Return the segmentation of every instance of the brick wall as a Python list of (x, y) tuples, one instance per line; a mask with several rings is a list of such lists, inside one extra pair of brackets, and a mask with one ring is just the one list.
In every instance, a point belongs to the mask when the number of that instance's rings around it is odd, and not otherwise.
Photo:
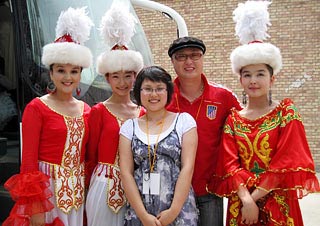
[[(288, 97), (294, 101), (301, 113), (305, 127), (309, 143), (318, 171), (320, 171), (320, 112), (320, 24), (320, 0), (274, 0), (269, 9), (272, 25), (268, 32), (271, 37), (268, 41), (280, 48), (283, 56), (283, 69), (278, 75), (273, 90), (273, 98), (278, 100)], [(158, 2), (166, 5), (176, 10), (185, 20), (188, 27), (189, 35), (200, 38), (205, 42), (207, 49), (205, 57), (204, 72), (210, 80), (224, 85), (230, 88), (241, 98), (241, 89), (237, 77), (231, 71), (229, 57), (232, 50), (239, 45), (238, 40), (234, 35), (234, 24), (232, 18), (232, 12), (240, 1), (232, 0), (204, 0), (200, 1), (178, 0), (163, 0)], [(177, 37), (176, 26), (174, 22), (163, 17), (161, 13), (148, 11), (135, 7), (136, 12), (143, 26), (153, 54), (155, 64), (164, 67), (174, 76), (172, 66), (167, 53), (168, 46)]]

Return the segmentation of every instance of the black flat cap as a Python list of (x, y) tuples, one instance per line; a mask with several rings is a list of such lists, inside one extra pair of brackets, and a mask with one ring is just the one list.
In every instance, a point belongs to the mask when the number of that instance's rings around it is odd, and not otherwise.
[(206, 48), (202, 40), (192, 37), (191, 37), (185, 36), (187, 37), (182, 37), (175, 40), (173, 42), (170, 46), (168, 50), (168, 55), (171, 57), (177, 51), (184, 48), (197, 48), (201, 50), (202, 50), (203, 54), (205, 53), (206, 49)]

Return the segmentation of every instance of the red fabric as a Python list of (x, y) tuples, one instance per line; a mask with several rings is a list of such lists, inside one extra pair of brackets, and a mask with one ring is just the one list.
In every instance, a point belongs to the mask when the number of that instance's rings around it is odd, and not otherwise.
[(113, 164), (115, 160), (118, 147), (119, 137), (119, 125), (116, 119), (106, 108), (103, 103), (99, 103), (91, 108), (91, 112), (89, 118), (89, 126), (90, 130), (89, 139), (87, 146), (86, 161), (86, 187), (89, 188), (90, 178), (94, 169), (98, 162), (101, 162)]
[(57, 219), (56, 217), (52, 223), (46, 223), (45, 226), (64, 226), (64, 224), (57, 216)]
[(9, 216), (2, 224), (2, 226), (29, 226), (30, 224), (29, 219), (28, 217), (20, 216)]
[[(2, 226), (29, 226), (30, 224), (29, 218), (27, 217), (16, 216), (18, 217), (16, 218), (9, 218), (4, 222), (3, 222)], [(52, 223), (46, 223), (45, 226), (64, 226), (64, 224), (57, 216), (57, 219), (56, 217)]]
[[(99, 103), (92, 107), (91, 112), (89, 118), (89, 128), (90, 132), (89, 139), (87, 146), (86, 161), (86, 187), (89, 188), (90, 178), (92, 173), (98, 162), (114, 164), (118, 150), (119, 136), (119, 132), (120, 128), (116, 117), (105, 107), (103, 103)], [(144, 110), (140, 110), (140, 114), (143, 114)]]
[[(52, 209), (53, 205), (48, 205), (50, 207), (46, 207), (47, 205), (41, 206), (41, 205), (38, 206), (39, 210), (35, 210), (31, 208), (26, 208), (28, 205), (33, 206), (43, 201), (45, 201), (52, 196), (52, 192), (48, 189), (49, 185), (49, 177), (38, 171), (36, 171), (31, 173), (19, 174), (13, 176), (7, 180), (4, 186), (9, 191), (12, 198), (20, 207), (18, 211), (24, 214), (31, 215), (35, 213), (39, 213), (44, 212), (49, 209)], [(33, 212), (27, 212), (31, 210)], [(44, 209), (45, 211), (40, 210)]]
[(88, 162), (94, 162), (94, 167), (98, 161), (101, 162), (113, 164), (116, 158), (117, 151), (118, 147), (119, 137), (119, 130), (120, 128), (117, 120), (107, 109), (102, 103), (98, 103), (98, 104), (92, 107), (91, 112), (89, 117), (90, 137), (87, 147), (89, 151), (87, 153), (87, 157)]
[(6, 182), (4, 186), (10, 193), (12, 199), (16, 202), (10, 213), (9, 218), (2, 225), (28, 225), (29, 223), (28, 217), (35, 214), (42, 213), (49, 211), (55, 207), (53, 205), (48, 199), (54, 194), (48, 189), (49, 185), (49, 177), (38, 171), (34, 171), (34, 172), (22, 174), (15, 175), (10, 178)]
[(54, 43), (69, 42), (80, 44), (76, 42), (72, 39), (71, 35), (67, 34), (64, 35), (58, 38), (54, 41)]
[(124, 45), (119, 45), (117, 44), (113, 46), (111, 50), (128, 50), (128, 48)]
[[(211, 193), (215, 193), (217, 196), (224, 197), (230, 196), (234, 193), (236, 193), (238, 189), (240, 184), (245, 185), (248, 187), (252, 187), (252, 186), (255, 182), (256, 179), (253, 173), (250, 172), (241, 168), (237, 169), (239, 170), (233, 172), (228, 175), (223, 176), (225, 177), (214, 175), (207, 186), (207, 190)], [(225, 178), (232, 178), (231, 180), (227, 179)]]
[[(34, 171), (38, 170), (38, 160), (60, 165), (61, 164), (67, 132), (63, 116), (54, 112), (38, 98), (35, 98), (27, 105), (24, 111), (22, 120), (23, 148), (21, 169), (20, 167), (21, 173)], [(83, 115), (86, 123), (85, 130), (86, 132), (82, 142), (81, 153), (81, 162), (83, 162), (85, 157), (85, 148), (88, 138), (88, 128), (87, 121), (90, 111), (90, 107), (86, 104), (84, 104), (84, 108)]]
[[(192, 183), (194, 189), (197, 196), (208, 194), (206, 190), (206, 185), (215, 169), (215, 161), (222, 131), (222, 128), (226, 118), (230, 112), (230, 109), (234, 107), (240, 109), (239, 103), (233, 93), (229, 90), (219, 85), (213, 83), (209, 83), (204, 75), (202, 75), (202, 80), (204, 84), (203, 101), (201, 96), (192, 103), (191, 103), (180, 94), (179, 87), (179, 78), (175, 78), (175, 93), (171, 102), (168, 106), (167, 109), (174, 112), (187, 112), (195, 118), (197, 125), (199, 139)], [(207, 114), (210, 107), (216, 107), (215, 114), (211, 120)], [(201, 105), (198, 118), (196, 117), (200, 103)]]
[[(67, 130), (63, 116), (53, 111), (38, 98), (35, 98), (27, 105), (24, 111), (22, 121), (22, 161), (20, 170), (20, 174), (12, 176), (5, 184), (5, 188), (8, 189), (13, 199), (16, 203), (10, 213), (9, 217), (4, 225), (29, 225), (29, 219), (31, 215), (38, 213), (44, 213), (49, 211), (55, 207), (48, 199), (54, 195), (49, 188), (49, 176), (39, 171), (38, 164), (39, 160), (53, 164), (61, 165), (61, 163), (67, 137)], [(85, 134), (82, 141), (81, 158), (81, 162), (84, 162), (85, 151), (85, 147), (88, 137), (87, 131), (88, 131), (87, 119), (91, 108), (86, 104), (84, 104), (83, 115), (85, 124)], [(63, 225), (58, 218), (52, 225)]]
[[(319, 182), (315, 174), (314, 164), (306, 138), (305, 130), (301, 121), (301, 117), (296, 108), (290, 99), (284, 99), (277, 107), (267, 114), (255, 120), (249, 120), (240, 116), (237, 110), (233, 110), (228, 118), (225, 125), (218, 159), (219, 165), (216, 172), (208, 186), (209, 191), (217, 194), (221, 196), (232, 196), (229, 198), (228, 217), (228, 222), (232, 222), (233, 219), (237, 219), (237, 222), (241, 221), (241, 213), (230, 214), (235, 212), (234, 207), (237, 206), (240, 210), (241, 203), (236, 193), (240, 184), (246, 185), (248, 189), (252, 191), (256, 186), (270, 192), (265, 199), (264, 203), (260, 209), (267, 214), (270, 223), (269, 225), (288, 225), (288, 221), (293, 220), (295, 225), (302, 225), (300, 221), (301, 215), (297, 199), (310, 192), (315, 192), (320, 191)], [(283, 209), (289, 208), (290, 212), (285, 215)], [(246, 183), (249, 179), (250, 183)]]

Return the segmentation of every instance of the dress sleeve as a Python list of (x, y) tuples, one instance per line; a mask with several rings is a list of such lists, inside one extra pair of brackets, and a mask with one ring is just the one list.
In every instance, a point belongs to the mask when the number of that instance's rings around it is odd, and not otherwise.
[(178, 134), (180, 142), (181, 143), (182, 138), (183, 134), (187, 132), (191, 129), (197, 127), (196, 122), (192, 116), (188, 113), (184, 112), (182, 113), (181, 113), (176, 117), (178, 117), (177, 119), (176, 130)]
[(212, 175), (210, 181), (207, 185), (207, 192), (215, 194), (219, 196), (229, 196), (237, 192), (240, 185), (242, 185), (250, 187), (254, 184), (255, 178), (254, 174), (248, 171), (240, 166), (240, 160), (238, 155), (238, 151), (234, 136), (234, 132), (232, 120), (230, 114), (224, 126), (221, 142), (216, 160), (217, 162), (216, 167), (217, 165), (216, 173)]
[(120, 128), (120, 133), (119, 131), (120, 135), (121, 135), (125, 136), (127, 139), (132, 140), (133, 134), (133, 124), (135, 119), (128, 119), (128, 120), (124, 122), (124, 123)]
[(187, 132), (191, 129), (197, 126), (196, 123), (196, 122), (192, 116), (188, 113), (184, 112), (182, 113), (180, 113), (180, 115), (178, 117), (177, 127), (180, 127), (182, 132), (183, 133)]
[(319, 182), (315, 174), (315, 168), (314, 163), (308, 144), (304, 127), (301, 120), (301, 117), (293, 103), (289, 103), (282, 111), (280, 134), (276, 148), (277, 150), (270, 163), (268, 170), (260, 175), (260, 181), (258, 186), (266, 190), (280, 189), (291, 190), (298, 190), (298, 197), (301, 197), (307, 193), (312, 192), (320, 191)]
[(39, 107), (36, 101), (32, 101), (31, 103), (27, 105), (24, 111), (22, 119), (22, 154), (21, 173), (36, 171), (38, 170), (39, 148), (40, 138), (43, 127), (43, 118)]
[(98, 147), (102, 128), (103, 124), (102, 118), (102, 114), (101, 109), (100, 111), (97, 104), (96, 106), (92, 107), (88, 120), (89, 130), (89, 139), (87, 144), (86, 153), (86, 162), (85, 160), (86, 170), (85, 174), (86, 181), (85, 179), (86, 188), (88, 188), (90, 183), (91, 176), (96, 165), (97, 165), (98, 157)]
[(42, 126), (42, 116), (34, 101), (25, 108), (22, 121), (22, 136), (23, 142), (22, 161), (20, 174), (14, 175), (5, 182), (5, 188), (9, 191), (12, 198), (16, 203), (11, 211), (7, 222), (15, 222), (15, 225), (24, 225), (19, 221), (26, 217), (33, 215), (33, 214), (46, 212), (52, 209), (53, 207), (52, 203), (48, 200), (52, 195), (52, 193), (49, 189), (49, 177), (38, 170), (38, 163), (39, 143)]

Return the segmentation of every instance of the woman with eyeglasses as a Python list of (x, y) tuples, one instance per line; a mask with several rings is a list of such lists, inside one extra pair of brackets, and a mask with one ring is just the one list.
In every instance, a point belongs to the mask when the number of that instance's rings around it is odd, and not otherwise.
[(173, 85), (170, 74), (160, 67), (156, 66), (151, 66), (141, 70), (137, 77), (133, 92), (138, 105), (142, 105), (146, 110), (146, 114), (141, 117), (126, 121), (120, 129), (120, 139), (119, 144), (121, 177), (129, 204), (128, 208), (125, 215), (125, 225), (155, 225), (159, 226), (164, 225), (189, 225), (193, 226), (197, 225), (198, 212), (196, 206), (193, 190), (191, 186), (191, 180), (193, 172), (196, 150), (198, 141), (195, 120), (187, 113), (174, 113), (166, 110), (166, 107), (171, 100), (173, 92)]

